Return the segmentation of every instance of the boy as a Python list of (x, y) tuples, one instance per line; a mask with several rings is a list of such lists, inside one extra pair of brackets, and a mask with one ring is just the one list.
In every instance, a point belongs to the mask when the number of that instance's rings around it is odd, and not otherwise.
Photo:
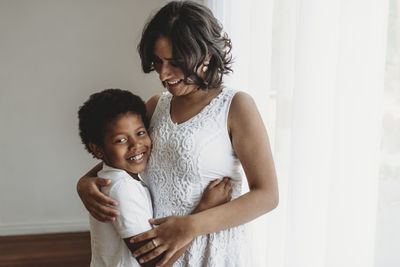
[[(91, 266), (141, 266), (130, 254), (142, 244), (129, 244), (129, 238), (152, 228), (148, 221), (153, 217), (152, 204), (149, 191), (141, 179), (139, 174), (145, 170), (151, 151), (151, 141), (147, 131), (148, 123), (145, 104), (139, 97), (127, 91), (116, 89), (108, 89), (92, 95), (78, 111), (80, 135), (87, 150), (95, 157), (103, 161), (103, 167), (98, 173), (99, 177), (110, 179), (112, 183), (101, 188), (104, 193), (118, 202), (119, 217), (111, 223), (102, 223), (90, 216), (91, 245), (92, 253)], [(212, 182), (203, 194), (203, 198), (194, 212), (221, 204), (230, 198), (231, 188), (224, 178), (224, 183), (217, 181)], [(153, 266), (161, 257), (150, 262), (145, 266)], [(170, 261), (171, 265), (181, 254), (177, 255)]]

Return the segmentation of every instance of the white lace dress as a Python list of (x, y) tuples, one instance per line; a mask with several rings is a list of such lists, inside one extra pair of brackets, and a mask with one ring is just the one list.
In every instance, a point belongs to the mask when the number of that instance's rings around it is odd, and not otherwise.
[[(145, 174), (153, 197), (154, 217), (158, 218), (173, 215), (189, 215), (199, 202), (204, 190), (211, 181), (227, 176), (232, 178), (234, 186), (233, 199), (241, 195), (244, 178), (240, 163), (233, 150), (227, 129), (227, 121), (229, 109), (235, 91), (225, 87), (220, 94), (216, 97), (198, 114), (184, 123), (177, 124), (172, 121), (170, 115), (170, 103), (172, 96), (169, 92), (165, 92), (159, 99), (150, 124), (150, 135), (153, 141), (152, 153)], [(201, 266), (246, 266), (242, 246), (244, 242), (244, 225), (226, 230), (198, 237), (193, 242), (191, 246), (173, 266), (188, 266), (192, 267)]]

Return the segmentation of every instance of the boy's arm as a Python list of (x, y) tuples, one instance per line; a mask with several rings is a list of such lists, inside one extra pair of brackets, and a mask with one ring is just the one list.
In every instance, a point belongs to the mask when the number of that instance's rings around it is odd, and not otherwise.
[[(136, 243), (133, 244), (129, 242), (130, 238), (133, 238), (131, 237), (124, 239), (125, 244), (126, 244), (131, 252), (132, 252), (139, 248), (143, 245), (147, 243), (150, 240), (147, 240)], [(161, 260), (164, 255), (165, 254), (162, 254), (157, 257), (145, 263), (142, 263), (141, 266), (144, 267), (154, 267), (157, 262)], [(174, 256), (165, 266), (171, 266), (173, 262), (175, 262), (186, 249), (186, 247), (179, 255), (179, 256), (175, 258), (175, 255), (179, 254), (177, 252)]]
[[(130, 238), (148, 229), (151, 229), (151, 225), (149, 224), (148, 219), (152, 218), (151, 204), (150, 201), (140, 188), (141, 186), (131, 180), (134, 179), (130, 177), (125, 180), (121, 179), (113, 184), (109, 191), (109, 196), (116, 200), (119, 204), (117, 208), (120, 214), (112, 223), (114, 228), (118, 235), (120, 235), (131, 252), (142, 244), (149, 240), (135, 244), (129, 243)], [(156, 258), (158, 260), (152, 260), (140, 265), (147, 267), (153, 266), (162, 258), (161, 256)], [(107, 173), (105, 176), (111, 175), (111, 173)], [(104, 177), (108, 179), (112, 177)]]

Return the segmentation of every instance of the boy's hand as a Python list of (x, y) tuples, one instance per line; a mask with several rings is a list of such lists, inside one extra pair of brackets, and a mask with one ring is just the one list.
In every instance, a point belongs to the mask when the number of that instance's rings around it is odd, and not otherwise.
[(233, 187), (232, 186), (232, 181), (229, 177), (224, 177), (223, 180), (218, 179), (211, 182), (207, 187), (203, 193), (202, 198), (199, 204), (193, 213), (199, 212), (225, 203), (230, 201), (231, 199)]
[(120, 214), (117, 210), (110, 207), (108, 205), (116, 206), (118, 203), (112, 199), (102, 193), (99, 189), (101, 186), (105, 186), (109, 184), (111, 180), (100, 178), (84, 177), (79, 180), (77, 187), (77, 191), (83, 203), (92, 216), (98, 220), (104, 222), (109, 221), (113, 221)]

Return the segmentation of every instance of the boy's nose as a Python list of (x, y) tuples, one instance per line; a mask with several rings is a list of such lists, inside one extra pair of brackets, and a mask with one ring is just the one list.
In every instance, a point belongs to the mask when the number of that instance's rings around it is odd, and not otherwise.
[(136, 140), (131, 140), (129, 144), (129, 150), (137, 148), (139, 142), (135, 141)]

